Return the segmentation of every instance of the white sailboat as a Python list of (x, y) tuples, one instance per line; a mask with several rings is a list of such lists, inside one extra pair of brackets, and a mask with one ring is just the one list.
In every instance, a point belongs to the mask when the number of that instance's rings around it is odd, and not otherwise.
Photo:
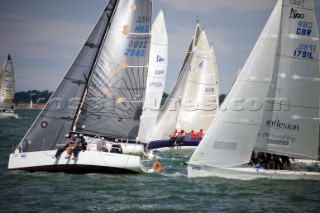
[[(219, 102), (218, 77), (216, 60), (213, 48), (209, 45), (205, 31), (201, 30), (198, 24), (196, 26), (194, 38), (191, 42), (180, 73), (173, 89), (161, 110), (149, 144), (147, 149), (163, 151), (168, 150), (171, 148), (169, 141), (170, 135), (174, 129), (183, 130), (186, 132), (196, 131), (202, 129), (206, 131), (214, 118), (219, 107)], [(183, 149), (194, 150), (199, 143), (199, 140), (191, 140), (187, 137), (179, 148)]]
[(293, 163), (291, 170), (280, 170), (263, 168), (249, 163), (253, 150), (261, 152), (293, 158), (318, 159), (319, 133), (319, 100), (320, 96), (319, 39), (315, 17), (313, 0), (298, 1), (284, 0), (278, 0), (276, 5), (257, 42), (222, 106), (225, 110), (219, 112), (202, 141), (193, 154), (188, 163), (188, 177), (196, 177), (213, 176), (248, 180), (258, 178), (293, 179), (313, 179), (320, 180), (320, 174), (316, 168), (312, 170), (295, 168)]
[(8, 55), (6, 60), (0, 72), (0, 118), (18, 118), (18, 115), (14, 113), (14, 109), (13, 98), (14, 100), (15, 87), (14, 72), (12, 60), (10, 55)]
[[(100, 150), (98, 142), (104, 137), (108, 144), (123, 141), (135, 141), (139, 132), (142, 109), (142, 100), (148, 101), (146, 95), (148, 68), (153, 63), (157, 63), (157, 57), (149, 58), (149, 52), (155, 47), (151, 44), (152, 31), (150, 37), (152, 0), (110, 0), (107, 6), (80, 52), (59, 86), (17, 148), (14, 153), (10, 154), (8, 169), (13, 170), (42, 171), (78, 173), (89, 172), (141, 172), (145, 170), (141, 165), (141, 156), (123, 153), (116, 153), (109, 150)], [(66, 152), (62, 153), (60, 157), (54, 158), (57, 148), (65, 143), (64, 135), (71, 132), (84, 135), (87, 140), (87, 150), (80, 153), (78, 159), (65, 158)], [(132, 145), (140, 148), (141, 144), (133, 143)], [(164, 23), (163, 16), (157, 20)]]

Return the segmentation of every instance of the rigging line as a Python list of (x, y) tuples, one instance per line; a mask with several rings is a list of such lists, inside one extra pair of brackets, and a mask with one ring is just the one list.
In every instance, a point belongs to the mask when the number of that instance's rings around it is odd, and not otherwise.
[[(135, 73), (133, 68), (132, 67), (129, 72), (129, 70), (129, 69), (127, 70), (128, 82), (126, 81), (124, 81), (126, 88), (133, 88), (137, 87), (137, 84), (134, 85), (135, 82), (136, 84), (138, 79), (140, 82), (139, 73), (140, 72), (137, 72), (138, 78), (136, 78)], [(133, 100), (134, 96), (138, 96), (136, 95), (134, 90), (128, 90), (132, 100)], [(130, 72), (131, 75), (132, 73), (132, 77), (131, 79), (129, 73)], [(139, 86), (141, 85), (138, 82)], [(129, 85), (130, 83), (130, 87)]]
[(301, 58), (292, 56), (286, 55), (280, 53), (276, 53), (276, 55), (281, 57), (284, 58), (288, 58), (307, 61), (312, 61), (319, 62), (320, 60), (317, 58), (311, 58), (313, 59), (307, 58)]

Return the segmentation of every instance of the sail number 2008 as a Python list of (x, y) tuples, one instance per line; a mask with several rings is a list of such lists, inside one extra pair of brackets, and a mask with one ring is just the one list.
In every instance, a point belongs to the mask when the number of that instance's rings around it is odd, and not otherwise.
[(128, 47), (125, 51), (124, 55), (126, 56), (130, 56), (143, 57), (145, 54), (145, 50), (143, 49), (147, 48), (148, 41), (130, 41)]

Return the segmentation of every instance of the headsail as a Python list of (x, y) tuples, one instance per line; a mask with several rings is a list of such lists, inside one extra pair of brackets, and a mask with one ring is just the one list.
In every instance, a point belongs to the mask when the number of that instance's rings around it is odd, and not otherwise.
[(141, 121), (137, 140), (141, 142), (148, 142), (152, 134), (157, 118), (164, 89), (165, 85), (165, 79), (167, 71), (168, 57), (168, 39), (163, 11), (160, 11), (155, 20), (152, 26), (151, 35), (151, 41), (149, 63), (149, 68), (147, 80), (146, 93), (145, 99), (143, 105), (143, 112), (141, 117)]
[(14, 98), (15, 88), (14, 73), (12, 60), (10, 55), (8, 55), (6, 60), (0, 72), (0, 109), (12, 109), (13, 107), (13, 100)]
[(64, 136), (72, 127), (79, 104), (86, 88), (87, 81), (91, 74), (98, 53), (101, 47), (103, 39), (109, 30), (109, 25), (114, 14), (115, 9), (119, 1), (117, 0), (110, 0), (108, 4), (97, 23), (78, 55), (56, 90), (27, 133), (24, 137), (19, 146), (20, 151), (26, 152), (57, 149), (56, 145), (64, 141)]
[(150, 0), (145, 1), (135, 0), (131, 0), (129, 4), (127, 1), (119, 1), (118, 7), (111, 24), (109, 32), (103, 43), (101, 51), (97, 57), (96, 65), (93, 70), (92, 75), (89, 82), (86, 96), (80, 111), (79, 119), (76, 125), (76, 130), (92, 136), (101, 135), (111, 139), (118, 138), (135, 140), (137, 136), (142, 110), (142, 101), (145, 96), (146, 83), (148, 68), (150, 41), (151, 15), (152, 4)]
[[(278, 2), (261, 35), (229, 93), (223, 103), (220, 110), (215, 119), (207, 131), (201, 142), (191, 157), (190, 163), (195, 164), (218, 166), (233, 166), (249, 162), (256, 139), (256, 137), (263, 114), (263, 110), (249, 110), (245, 108), (239, 108), (243, 105), (238, 104), (254, 98), (266, 97), (271, 82), (272, 74), (270, 71), (274, 67), (277, 50), (280, 26), (282, 1)], [(261, 57), (261, 61), (256, 59)]]

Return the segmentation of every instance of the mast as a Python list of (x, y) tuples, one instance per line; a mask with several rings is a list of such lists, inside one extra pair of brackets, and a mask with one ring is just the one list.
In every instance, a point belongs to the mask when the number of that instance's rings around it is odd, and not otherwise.
[(142, 100), (145, 98), (146, 82), (148, 71), (150, 44), (151, 15), (152, 0), (135, 0), (133, 1), (120, 1), (114, 14), (108, 35), (104, 41), (100, 52), (96, 60), (97, 62), (92, 73), (84, 100), (79, 118), (76, 124), (76, 130), (90, 136), (103, 136), (111, 140), (120, 139), (124, 139), (135, 140), (138, 133), (142, 111)]
[[(70, 129), (70, 131), (75, 131), (75, 125), (79, 118), (80, 114), (80, 110), (84, 102), (88, 87), (88, 83), (92, 76), (92, 73), (95, 66), (96, 66), (97, 60), (98, 55), (100, 54), (102, 45), (108, 34), (107, 33), (107, 32), (110, 28), (110, 23), (111, 23), (118, 4), (120, 0), (110, 0), (108, 5), (105, 9), (105, 11), (111, 11), (111, 16), (108, 16), (108, 21), (107, 26), (104, 30), (103, 34), (104, 36), (103, 38), (97, 46), (98, 48), (98, 50), (94, 58), (94, 63), (90, 70), (89, 75), (87, 76), (84, 75), (84, 76), (86, 80), (86, 84), (85, 82), (86, 87), (81, 97), (81, 102), (78, 106), (75, 115), (76, 113), (76, 119), (74, 119), (72, 125)], [(91, 47), (97, 45), (92, 43), (86, 42), (85, 45), (87, 45)], [(111, 7), (110, 9), (108, 8)]]

